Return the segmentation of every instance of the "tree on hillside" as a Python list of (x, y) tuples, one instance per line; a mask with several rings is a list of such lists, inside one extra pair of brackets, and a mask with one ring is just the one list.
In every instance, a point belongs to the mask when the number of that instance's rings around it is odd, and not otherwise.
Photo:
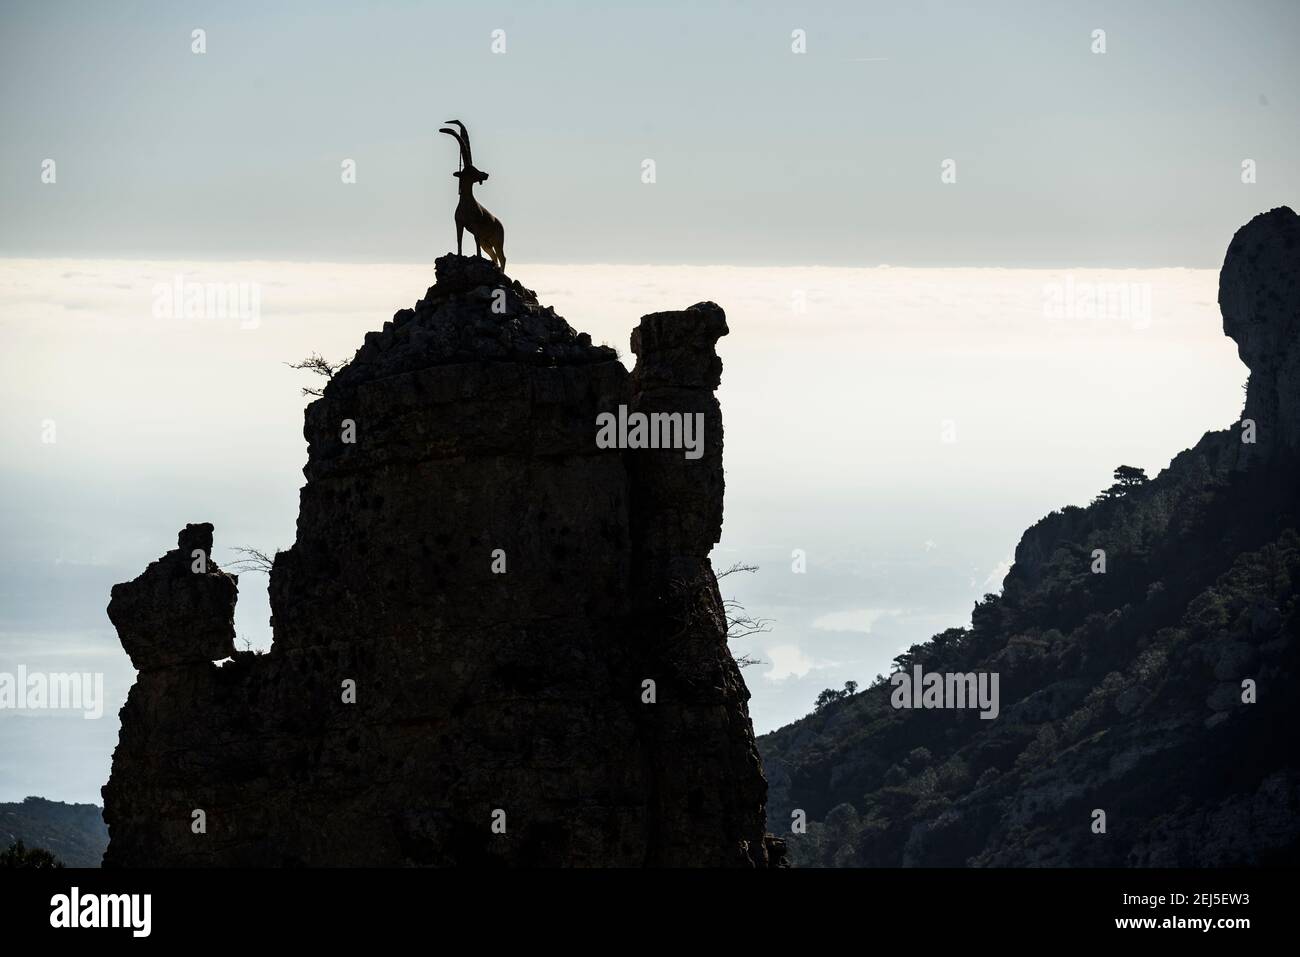
[(64, 867), (63, 863), (56, 859), (52, 853), (42, 848), (26, 848), (22, 839), (10, 845), (8, 849), (0, 853), (0, 869), (56, 869)]
[(1117, 487), (1127, 490), (1140, 486), (1148, 481), (1148, 477), (1142, 468), (1121, 465), (1114, 470), (1113, 477)]
[(843, 690), (825, 689), (819, 694), (815, 702), (815, 710), (819, 711), (829, 704), (851, 696), (857, 692), (858, 684), (854, 681), (847, 681)]
[(1104, 491), (1098, 497), (1098, 501), (1122, 497), (1131, 491), (1147, 483), (1148, 478), (1143, 468), (1121, 465), (1114, 470), (1113, 474), (1114, 484)]
[(815, 701), (815, 710), (820, 711), (827, 705), (844, 697), (844, 693), (833, 689), (824, 689), (817, 697)]

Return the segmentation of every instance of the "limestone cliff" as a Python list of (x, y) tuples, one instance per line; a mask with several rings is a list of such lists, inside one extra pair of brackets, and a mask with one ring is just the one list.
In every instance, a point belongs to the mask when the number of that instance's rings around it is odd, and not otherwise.
[[(187, 525), (177, 548), (113, 591), (109, 614), (140, 673), (121, 714), (123, 728), (104, 796), (110, 839), (105, 865), (665, 865), (764, 866), (779, 861), (780, 843), (764, 840), (765, 787), (747, 709), (748, 693), (727, 647), (724, 616), (708, 554), (720, 535), (723, 483), (716, 341), (728, 331), (722, 310), (711, 303), (645, 317), (632, 337), (637, 366), (629, 376), (612, 349), (594, 344), (485, 260), (446, 255), (425, 298), (373, 333), (306, 412), (307, 462), (295, 543), (273, 561), (270, 585), (275, 645), (263, 656), (231, 647), (236, 581), (211, 562), (212, 527)], [(704, 455), (691, 459), (680, 449), (599, 448), (596, 416), (619, 408), (704, 415)]]

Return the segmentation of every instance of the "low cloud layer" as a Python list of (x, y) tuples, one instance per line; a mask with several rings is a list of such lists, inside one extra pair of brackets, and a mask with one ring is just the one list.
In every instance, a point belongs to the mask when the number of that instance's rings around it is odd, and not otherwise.
[[(735, 648), (766, 663), (746, 670), (756, 730), (766, 732), (807, 712), (820, 689), (870, 681), (904, 647), (966, 620), (975, 598), (998, 586), (1020, 531), (1054, 507), (1088, 501), (1122, 462), (1155, 471), (1208, 428), (1226, 426), (1239, 411), (1245, 371), (1219, 327), (1214, 270), (974, 270), (512, 265), (509, 271), (583, 331), (618, 348), (629, 367), (628, 334), (641, 314), (712, 299), (726, 308), (732, 334), (720, 341), (728, 487), (725, 526), (714, 564), (755, 563), (757, 573), (725, 578), (723, 591), (772, 623), (770, 632), (740, 640)], [(366, 333), (421, 297), (432, 282), (432, 266), (257, 262), (60, 260), (0, 260), (0, 492), (9, 506), (0, 516), (0, 671), (26, 666), (104, 672), (108, 705), (101, 721), (0, 716), (0, 801), (38, 794), (69, 800), (98, 800), (116, 734), (116, 709), (132, 677), (104, 611), (112, 583), (132, 578), (169, 547), (185, 522), (214, 522), (217, 561), (232, 561), (234, 545), (272, 551), (292, 543), (304, 455), (301, 389), (311, 378), (284, 365), (313, 351), (347, 360)], [(244, 575), (236, 621), (240, 639), (265, 648), (270, 639), (264, 577)], [(214, 286), (257, 291), (258, 316), (206, 314)], [(161, 310), (159, 289), (180, 283), (183, 295)], [(199, 313), (186, 314), (186, 289), (202, 290)], [(1121, 288), (1142, 290), (1125, 307)]]

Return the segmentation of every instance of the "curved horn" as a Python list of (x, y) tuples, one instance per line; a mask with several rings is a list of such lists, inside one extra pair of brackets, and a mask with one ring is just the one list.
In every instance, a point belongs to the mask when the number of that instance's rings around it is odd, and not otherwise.
[(469, 150), (467, 142), (461, 136), (457, 131), (444, 127), (438, 131), (452, 136), (457, 140), (459, 145), (462, 164), (468, 166), (472, 165), (469, 158)]
[(461, 121), (457, 120), (449, 120), (446, 123), (455, 125), (459, 127), (462, 137), (467, 159), (467, 164), (472, 166), (472, 152), (470, 144), (470, 140), (467, 129)]

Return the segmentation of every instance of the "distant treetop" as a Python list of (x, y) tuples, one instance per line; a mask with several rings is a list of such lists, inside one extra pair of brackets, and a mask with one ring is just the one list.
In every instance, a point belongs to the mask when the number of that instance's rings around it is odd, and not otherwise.
[(0, 853), (0, 869), (59, 869), (64, 867), (63, 863), (54, 857), (53, 853), (41, 848), (26, 848), (22, 839), (10, 845), (8, 849)]
[(1143, 468), (1121, 465), (1113, 471), (1114, 484), (1100, 494), (1098, 500), (1104, 500), (1122, 497), (1134, 489), (1147, 483), (1148, 478)]

